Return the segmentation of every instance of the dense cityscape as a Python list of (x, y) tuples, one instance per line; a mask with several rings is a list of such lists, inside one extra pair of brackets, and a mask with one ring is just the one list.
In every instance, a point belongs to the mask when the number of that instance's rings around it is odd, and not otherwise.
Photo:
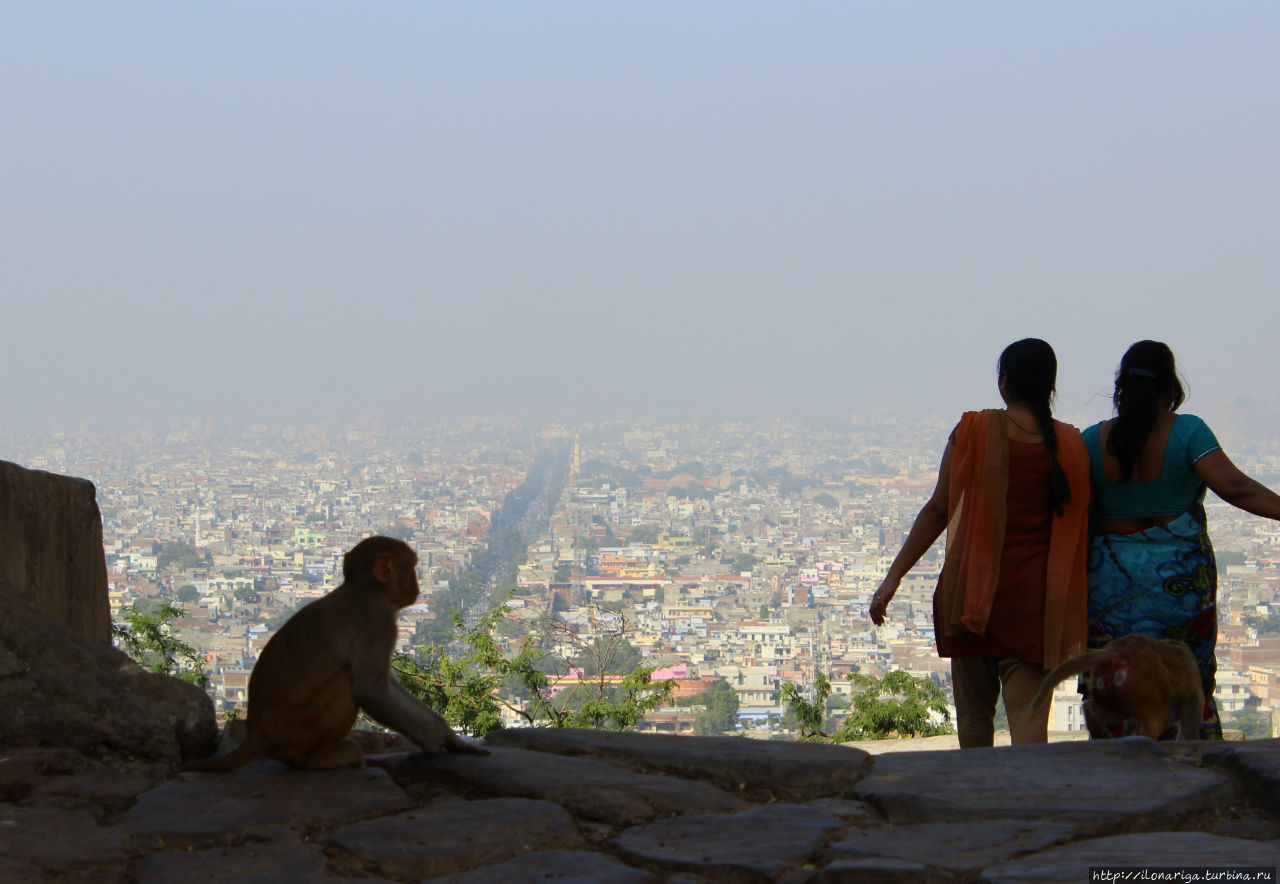
[[(459, 607), (469, 620), (505, 601), (499, 644), (511, 654), (524, 634), (543, 637), (553, 693), (605, 674), (583, 670), (593, 648), (677, 682), (670, 701), (646, 713), (639, 729), (693, 734), (699, 707), (679, 702), (725, 684), (735, 692), (737, 716), (727, 729), (758, 737), (794, 736), (781, 690), (790, 681), (809, 697), (820, 674), (830, 679), (837, 718), (851, 690), (850, 672), (879, 677), (899, 669), (949, 690), (949, 666), (934, 650), (931, 599), (941, 560), (939, 543), (911, 572), (882, 627), (867, 618), (868, 602), (934, 482), (947, 422), (864, 413), (823, 425), (802, 422), (541, 424), (496, 419), (446, 424), (379, 424), (231, 428), (209, 422), (116, 434), (89, 427), (7, 437), (4, 456), (25, 466), (93, 480), (102, 515), (112, 616), (172, 601), (184, 610), (175, 632), (199, 652), (220, 717), (235, 717), (245, 706), (248, 676), (259, 652), (287, 615), (341, 583), (341, 555), (361, 538), (376, 533), (404, 538), (419, 554), (423, 598), (400, 615), (401, 652), (448, 645), (457, 637), (450, 611)], [(1220, 571), (1217, 698), (1226, 726), (1269, 737), (1280, 706), (1280, 526), (1226, 506), (1211, 495), (1206, 503)], [(1240, 466), (1271, 485), (1280, 473), (1280, 447), (1255, 444), (1231, 452)], [(1055, 695), (1051, 731), (1082, 730), (1074, 684)], [(520, 696), (509, 695), (507, 723), (519, 723)]]

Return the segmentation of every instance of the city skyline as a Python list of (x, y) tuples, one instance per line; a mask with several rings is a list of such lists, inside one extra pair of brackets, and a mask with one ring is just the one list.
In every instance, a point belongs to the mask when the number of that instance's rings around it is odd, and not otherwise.
[(1059, 352), (1061, 413), (1104, 418), (1113, 370), (1126, 345), (1145, 336), (1170, 342), (1193, 389), (1187, 411), (1276, 393), (1270, 328), (1280, 263), (1271, 242), (1280, 203), (1280, 124), (1264, 111), (1280, 69), (1280, 8), (1270, 5), (937, 5), (708, 4), (221, 4), (214, 8), (129, 2), (108, 7), (8, 4), (0, 13), (0, 111), (11, 124), (0, 146), (0, 281), (7, 306), (0, 333), (0, 420), (4, 428), (126, 419), (313, 422), (339, 415), (431, 419), (493, 414), (567, 421), (631, 417), (805, 417), (881, 408), (946, 416), (998, 403), (994, 374), (999, 349), (1020, 336), (1044, 336)]

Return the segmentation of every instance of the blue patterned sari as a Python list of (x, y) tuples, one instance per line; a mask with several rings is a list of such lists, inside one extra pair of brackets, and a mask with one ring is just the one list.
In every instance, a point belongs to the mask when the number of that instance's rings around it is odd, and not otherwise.
[(1200, 739), (1222, 739), (1222, 730), (1213, 696), (1216, 672), (1215, 650), (1217, 629), (1216, 607), (1217, 569), (1213, 549), (1207, 533), (1203, 506), (1199, 504), (1170, 523), (1131, 533), (1095, 534), (1090, 541), (1088, 564), (1088, 624), (1089, 646), (1095, 649), (1120, 636), (1135, 633), (1158, 638), (1174, 639), (1189, 645), (1197, 660), (1205, 693), (1205, 706)]

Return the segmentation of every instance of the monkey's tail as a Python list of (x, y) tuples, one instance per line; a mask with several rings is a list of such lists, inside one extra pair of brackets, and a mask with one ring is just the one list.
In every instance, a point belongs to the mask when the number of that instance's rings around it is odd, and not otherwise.
[(223, 773), (233, 771), (265, 753), (261, 738), (250, 732), (237, 748), (226, 754), (218, 757), (191, 761), (182, 767), (180, 772), (208, 772)]
[(1091, 669), (1106, 658), (1109, 654), (1104, 650), (1095, 650), (1083, 653), (1060, 664), (1046, 675), (1037, 694), (1031, 703), (1031, 709), (1038, 709), (1048, 701), (1057, 685), (1069, 677), (1078, 675)]

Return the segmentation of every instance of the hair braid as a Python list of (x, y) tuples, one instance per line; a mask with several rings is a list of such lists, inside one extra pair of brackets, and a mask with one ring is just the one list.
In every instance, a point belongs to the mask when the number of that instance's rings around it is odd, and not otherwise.
[(1046, 446), (1052, 458), (1048, 488), (1049, 501), (1056, 515), (1062, 515), (1064, 505), (1071, 501), (1071, 490), (1069, 481), (1058, 457), (1058, 443), (1055, 424), (1052, 415), (1049, 400), (1046, 398), (1029, 403), (1034, 413)]

